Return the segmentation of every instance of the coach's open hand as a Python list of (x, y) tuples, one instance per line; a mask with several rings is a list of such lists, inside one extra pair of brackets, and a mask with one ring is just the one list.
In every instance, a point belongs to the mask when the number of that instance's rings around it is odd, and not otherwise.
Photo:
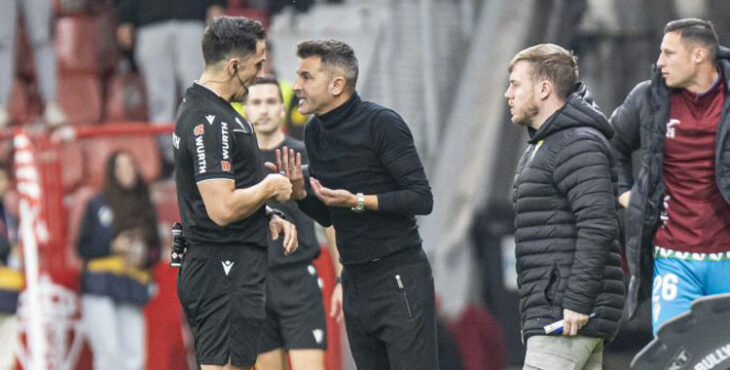
[(564, 309), (563, 313), (564, 327), (563, 331), (563, 335), (568, 336), (575, 336), (580, 329), (587, 324), (589, 320), (589, 316), (569, 310), (570, 309)]
[(272, 215), (269, 224), (269, 229), (273, 240), (278, 240), (280, 234), (283, 234), (283, 241), (282, 243), (285, 255), (290, 255), (295, 252), (298, 246), (298, 240), (297, 231), (295, 225), (283, 219), (277, 215)]
[(290, 181), (292, 185), (292, 198), (296, 200), (302, 200), (307, 196), (306, 192), (303, 174), (302, 173), (302, 160), (301, 153), (298, 153), (284, 145), (283, 150), (276, 149), (276, 164), (270, 162), (266, 162), (265, 165), (271, 172), (279, 173), (286, 176)]
[(357, 205), (357, 196), (349, 191), (341, 189), (335, 190), (324, 187), (317, 179), (310, 177), (310, 183), (314, 193), (325, 205), (339, 207), (353, 207)]

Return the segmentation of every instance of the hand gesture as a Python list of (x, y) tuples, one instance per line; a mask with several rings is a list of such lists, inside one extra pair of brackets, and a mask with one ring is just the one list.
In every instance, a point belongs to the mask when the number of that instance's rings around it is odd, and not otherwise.
[(284, 145), (283, 150), (276, 149), (276, 164), (269, 162), (264, 163), (266, 167), (273, 172), (282, 174), (288, 178), (292, 185), (292, 197), (296, 200), (300, 200), (306, 197), (306, 192), (303, 174), (302, 173), (302, 161), (301, 153), (298, 153)]
[(325, 187), (315, 178), (311, 177), (310, 182), (315, 196), (328, 206), (343, 207), (353, 207), (357, 205), (357, 196), (346, 190), (339, 189), (337, 190), (333, 190)]
[(271, 217), (269, 223), (269, 229), (273, 240), (278, 240), (281, 234), (284, 238), (282, 243), (285, 255), (290, 255), (295, 252), (298, 246), (298, 239), (296, 227), (293, 223), (289, 222), (274, 214)]

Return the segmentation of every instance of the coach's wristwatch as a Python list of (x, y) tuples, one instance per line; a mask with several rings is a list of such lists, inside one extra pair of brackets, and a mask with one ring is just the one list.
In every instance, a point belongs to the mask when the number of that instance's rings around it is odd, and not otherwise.
[(352, 207), (351, 208), (352, 211), (357, 213), (361, 213), (365, 211), (365, 198), (363, 193), (357, 193), (356, 195), (357, 199), (357, 203), (356, 206)]

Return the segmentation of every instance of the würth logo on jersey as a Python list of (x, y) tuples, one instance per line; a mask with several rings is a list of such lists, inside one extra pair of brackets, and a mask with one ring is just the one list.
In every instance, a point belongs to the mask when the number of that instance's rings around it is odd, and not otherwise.
[(228, 160), (229, 158), (229, 139), (228, 124), (225, 122), (221, 122), (221, 130), (222, 152), (222, 159), (224, 160)]
[(204, 134), (204, 125), (202, 124), (198, 124), (200, 125), (195, 126), (194, 130), (194, 134), (195, 136), (199, 136)]
[(230, 172), (231, 170), (231, 165), (229, 161), (221, 161), (221, 168), (223, 171)]
[(196, 136), (195, 141), (196, 151), (198, 164), (199, 174), (202, 174), (206, 172), (207, 168), (205, 153), (205, 147), (203, 139), (203, 136)]
[(669, 138), (675, 138), (676, 132), (675, 133), (675, 128), (674, 126), (680, 125), (680, 121), (677, 119), (670, 119), (666, 126), (667, 130), (666, 133), (666, 137)]

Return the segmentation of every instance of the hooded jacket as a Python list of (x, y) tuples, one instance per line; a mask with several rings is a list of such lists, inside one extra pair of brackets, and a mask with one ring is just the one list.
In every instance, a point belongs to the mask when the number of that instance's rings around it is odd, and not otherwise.
[(606, 119), (595, 107), (585, 87), (581, 84), (567, 99), (565, 105), (552, 115), (537, 131), (531, 130), (529, 144), (519, 163), (513, 186), (513, 202), (515, 213), (515, 235), (517, 268), (523, 338), (535, 335), (545, 335), (543, 327), (563, 318), (563, 308), (588, 315), (596, 314), (577, 334), (613, 340), (617, 332), (622, 314), (625, 292), (619, 254), (617, 206), (615, 178), (608, 140), (614, 134)]
[[(610, 119), (610, 123), (616, 134), (610, 142), (619, 178), (619, 194), (631, 190), (630, 201), (625, 215), (626, 255), (630, 274), (629, 293), (627, 299), (627, 312), (629, 317), (633, 316), (640, 301), (649, 296), (653, 270), (653, 249), (652, 242), (659, 223), (665, 189), (662, 179), (664, 150), (667, 123), (670, 109), (670, 99), (675, 90), (668, 88), (659, 70), (655, 68), (651, 79), (640, 83), (630, 92), (623, 104), (614, 111)], [(724, 78), (725, 100), (722, 111), (722, 117), (717, 128), (715, 148), (715, 174), (718, 188), (726, 202), (730, 203), (730, 128), (728, 114), (730, 107), (730, 58), (730, 49), (721, 46), (717, 58), (717, 64)], [(638, 177), (634, 180), (632, 164), (632, 153), (638, 149), (642, 152)]]

